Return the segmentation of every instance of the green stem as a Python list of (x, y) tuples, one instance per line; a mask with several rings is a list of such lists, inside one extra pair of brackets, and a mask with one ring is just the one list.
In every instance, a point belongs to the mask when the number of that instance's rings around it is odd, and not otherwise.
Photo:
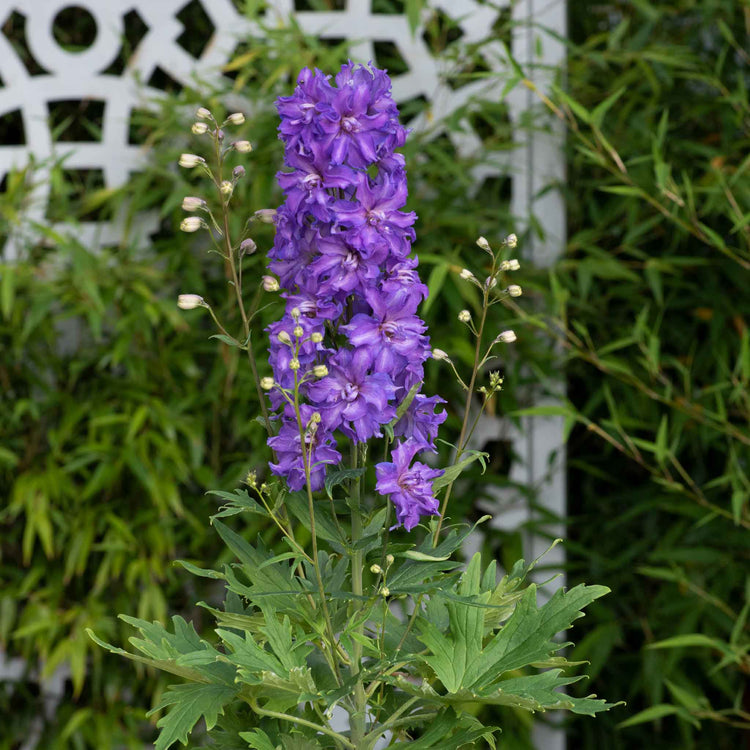
[[(476, 341), (473, 368), (468, 388), (461, 431), (457, 444), (457, 449), (455, 461), (457, 464), (460, 459), (465, 447), (466, 434), (469, 422), (473, 394), (480, 363), (480, 354), (483, 332), (489, 307), (488, 302), (488, 289), (484, 289), (483, 296), (482, 313), (479, 328), (476, 334)], [(437, 546), (438, 541), (454, 482), (452, 482), (447, 486), (438, 521), (433, 536), (433, 547)], [(494, 260), (491, 275), (495, 274), (495, 265)]]
[(388, 720), (366, 735), (363, 739), (364, 744), (371, 743), (391, 728), (398, 724), (398, 719), (418, 701), (419, 697), (413, 697), (401, 705), (398, 710), (394, 712)]
[[(231, 242), (229, 223), (229, 199), (220, 193), (222, 213), (223, 235), (226, 250), (226, 256), (229, 266), (236, 297), (242, 321), (248, 359), (255, 384), (257, 395), (266, 428), (268, 435), (272, 434), (270, 420), (265, 395), (260, 385), (260, 379), (250, 337), (250, 327), (242, 296), (241, 284), (237, 272), (237, 266), (234, 256), (234, 249)], [(220, 187), (222, 180), (222, 168), (223, 162), (218, 137), (214, 136), (214, 140), (217, 165), (216, 183)]]
[(262, 716), (273, 718), (308, 727), (331, 737), (346, 748), (357, 750), (357, 746), (350, 742), (346, 737), (323, 725), (319, 725), (303, 718), (284, 713), (261, 708), (255, 700), (249, 699), (248, 702), (254, 712)]
[[(354, 711), (350, 714), (351, 738), (356, 747), (361, 747), (366, 730), (366, 702), (364, 686), (361, 676), (362, 670), (361, 666), (362, 652), (363, 648), (360, 642), (364, 632), (364, 623), (362, 622), (356, 626), (355, 632), (358, 637), (353, 638), (353, 649), (351, 669), (351, 675), (356, 681), (354, 687)], [(352, 511), (352, 545), (354, 548), (362, 536), (361, 495), (361, 485), (359, 479), (355, 477), (351, 482), (350, 491), (350, 504)], [(364, 558), (362, 549), (354, 549), (352, 553), (351, 564), (352, 591), (355, 596), (355, 602), (360, 601), (363, 594), (363, 572)], [(351, 463), (352, 469), (358, 469), (358, 447), (352, 443), (351, 456)]]
[(326, 656), (340, 687), (343, 683), (337, 660), (337, 644), (327, 604), (324, 586), (320, 569), (315, 518), (313, 493), (311, 489), (310, 456), (305, 437), (306, 427), (303, 423), (300, 410), (299, 399), (299, 387), (297, 375), (295, 371), (294, 408), (300, 434), (300, 441), (306, 481), (306, 487), (308, 499), (308, 509), (310, 520), (311, 541), (313, 551), (312, 560), (316, 578), (329, 644), (329, 648)]

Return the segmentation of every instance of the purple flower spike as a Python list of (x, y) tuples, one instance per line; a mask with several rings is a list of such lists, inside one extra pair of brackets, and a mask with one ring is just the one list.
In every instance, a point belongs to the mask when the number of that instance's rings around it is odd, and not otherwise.
[(432, 481), (443, 474), (443, 470), (433, 469), (422, 463), (416, 462), (410, 467), (409, 465), (414, 457), (423, 447), (417, 441), (408, 439), (392, 451), (393, 462), (380, 463), (376, 467), (377, 484), (376, 489), (380, 494), (389, 496), (395, 507), (398, 521), (408, 532), (418, 524), (421, 516), (439, 514), (439, 504), (432, 491)]
[[(293, 95), (277, 100), (280, 117), (279, 135), (285, 145), (285, 170), (277, 175), (286, 200), (276, 213), (277, 230), (268, 268), (278, 277), (286, 307), (283, 319), (267, 328), (271, 335), (270, 360), (277, 388), (268, 393), (273, 410), (281, 410), (279, 433), (268, 441), (279, 459), (270, 468), (285, 479), (292, 490), (302, 489), (305, 479), (299, 430), (282, 391), (297, 391), (304, 420), (317, 413), (322, 421), (305, 438), (312, 456), (311, 487), (318, 490), (324, 483), (326, 466), (342, 460), (335, 443), (338, 431), (357, 444), (381, 436), (383, 426), (394, 421), (400, 401), (424, 379), (424, 362), (431, 356), (425, 325), (416, 310), (428, 293), (417, 272), (417, 259), (410, 256), (416, 214), (402, 211), (408, 196), (404, 158), (394, 150), (403, 145), (408, 131), (400, 125), (388, 75), (375, 68), (349, 63), (336, 75), (335, 84), (320, 71), (302, 70)], [(404, 441), (394, 452), (398, 465), (382, 463), (378, 469), (379, 491), (388, 486), (389, 476), (403, 488), (391, 491), (401, 522), (411, 529), (422, 515), (435, 512), (428, 479), (439, 474), (420, 463), (407, 467), (418, 450), (433, 450), (439, 424), (445, 419), (445, 411), (435, 412), (441, 398), (418, 395), (393, 429)]]

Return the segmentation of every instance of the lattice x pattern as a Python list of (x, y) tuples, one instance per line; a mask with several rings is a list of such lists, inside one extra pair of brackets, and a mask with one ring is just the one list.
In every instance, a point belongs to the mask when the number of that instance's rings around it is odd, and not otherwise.
[[(126, 182), (130, 173), (141, 166), (145, 156), (130, 127), (133, 111), (146, 105), (171, 85), (193, 84), (196, 74), (207, 80), (216, 79), (239, 41), (262, 35), (262, 29), (236, 10), (244, 3), (227, 0), (32, 0), (0, 0), (0, 182), (11, 168), (24, 168), (31, 154), (40, 166), (33, 179), (34, 189), (24, 213), (27, 221), (64, 228), (50, 208), (51, 186), (44, 164), (63, 159), (63, 174), (78, 186), (116, 188)], [(432, 21), (449, 20), (452, 35), (467, 45), (487, 38), (503, 17), (523, 29), (529, 0), (500, 0), (490, 4), (477, 0), (432, 0), (423, 11), (421, 26), (412, 33), (404, 14), (391, 11), (405, 4), (395, 0), (270, 0), (264, 22), (276, 24), (293, 17), (303, 30), (326, 39), (352, 39), (352, 59), (377, 61), (384, 46), (403, 61), (403, 70), (394, 75), (394, 96), (400, 103), (421, 99), (427, 105), (411, 127), (440, 130), (440, 122), (458, 107), (476, 96), (498, 96), (480, 80), (456, 82), (462, 64), (460, 56), (436, 55), (425, 26)], [(492, 156), (475, 172), (478, 180), (501, 172), (521, 175), (527, 164), (523, 149)], [(115, 223), (87, 222), (76, 233), (88, 245), (115, 243), (120, 239), (124, 226)], [(513, 180), (511, 213), (520, 217), (528, 215), (528, 192), (521, 180)], [(463, 133), (449, 133), (460, 154), (475, 152), (480, 142), (466, 122)], [(510, 123), (517, 124), (528, 103), (521, 89), (513, 89), (506, 99)], [(498, 40), (480, 48), (487, 70), (504, 65), (504, 48)], [(76, 102), (88, 118), (88, 128), (64, 127), (63, 116)], [(524, 33), (516, 33), (507, 41), (521, 60), (532, 62)], [(24, 238), (17, 233), (5, 247), (5, 259), (15, 258)], [(146, 217), (138, 223), (144, 241), (155, 228), (154, 219)], [(304, 10), (316, 6), (334, 7), (331, 11)], [(208, 40), (203, 38), (205, 28), (213, 29)]]

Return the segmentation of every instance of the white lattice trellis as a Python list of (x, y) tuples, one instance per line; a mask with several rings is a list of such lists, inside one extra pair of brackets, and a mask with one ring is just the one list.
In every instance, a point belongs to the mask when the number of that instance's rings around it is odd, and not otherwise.
[[(3, 33), (0, 37), (0, 117), (18, 114), (24, 142), (17, 145), (0, 144), (0, 182), (12, 168), (24, 168), (31, 154), (43, 165), (64, 157), (66, 169), (101, 170), (105, 187), (118, 188), (143, 164), (147, 154), (128, 140), (132, 112), (161, 94), (155, 83), (158, 73), (190, 86), (198, 75), (205, 80), (216, 80), (240, 40), (261, 36), (261, 29), (242, 15), (230, 0), (0, 0), (0, 28), (11, 18), (25, 21), (25, 43), (37, 66), (34, 70)], [(496, 78), (474, 81), (453, 89), (447, 82), (455, 63), (433, 55), (424, 35), (424, 25), (413, 34), (404, 15), (374, 12), (375, 0), (344, 0), (341, 11), (296, 11), (294, 0), (269, 0), (266, 23), (282, 23), (292, 15), (303, 30), (324, 39), (351, 39), (351, 58), (363, 61), (376, 60), (375, 46), (379, 41), (395, 45), (408, 70), (393, 78), (393, 93), (398, 102), (424, 97), (429, 108), (410, 126), (440, 130), (440, 123), (462, 105), (476, 97), (498, 99), (501, 87)], [(490, 156), (474, 174), (478, 181), (489, 175), (508, 174), (511, 180), (511, 213), (522, 221), (533, 214), (544, 228), (544, 235), (527, 238), (523, 256), (542, 266), (551, 263), (562, 249), (565, 235), (564, 207), (560, 193), (547, 188), (564, 180), (559, 134), (552, 130), (520, 128), (522, 116), (538, 108), (533, 93), (515, 86), (504, 99), (519, 148)], [(503, 12), (512, 20), (511, 50), (543, 91), (549, 83), (550, 73), (564, 61), (564, 47), (557, 37), (565, 35), (565, 0), (497, 0), (491, 4), (477, 0), (432, 0), (423, 11), (423, 22), (437, 11), (454, 20), (465, 44), (484, 41)], [(536, 489), (539, 502), (559, 516), (564, 512), (562, 425), (558, 418), (525, 419), (522, 429), (507, 433), (517, 456), (509, 478)], [(53, 141), (49, 104), (66, 100), (98, 100), (104, 107), (101, 140), (74, 143)], [(87, 48), (72, 52), (60, 44), (52, 31), (56, 17), (71, 6), (89, 13), (96, 27), (95, 39)], [(42, 165), (25, 213), (25, 229), (15, 228), (4, 250), (5, 261), (14, 259), (27, 240), (28, 227), (34, 223), (45, 224), (50, 200), (50, 182)], [(192, 54), (180, 41), (187, 28), (179, 17), (186, 6), (198, 4), (214, 29), (199, 53)], [(77, 236), (87, 245), (115, 243), (124, 229), (117, 220), (109, 223), (86, 223), (76, 228)], [(503, 495), (503, 509), (493, 522), (497, 529), (515, 526), (530, 519), (529, 506)], [(136, 18), (144, 30), (119, 73), (106, 72), (122, 52), (127, 19)], [(504, 47), (498, 40), (480, 46), (487, 68), (510, 71)], [(467, 125), (463, 133), (448, 132), (460, 155), (476, 153), (482, 143)], [(563, 747), (563, 735), (539, 730), (537, 745), (547, 750)], [(156, 218), (147, 216), (138, 223), (144, 244), (156, 227)], [(480, 429), (489, 440), (509, 428), (487, 420)], [(528, 543), (532, 556), (542, 551), (541, 542), (532, 537)]]

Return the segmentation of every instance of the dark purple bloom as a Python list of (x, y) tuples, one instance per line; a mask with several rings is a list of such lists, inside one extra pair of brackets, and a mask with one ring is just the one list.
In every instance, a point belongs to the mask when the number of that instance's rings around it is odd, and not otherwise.
[[(293, 410), (288, 405), (282, 416), (282, 423), (277, 435), (268, 439), (268, 445), (275, 451), (279, 462), (269, 464), (273, 473), (285, 477), (289, 488), (294, 491), (302, 490), (306, 482), (305, 467), (302, 450), (302, 437), (299, 425)], [(310, 466), (310, 486), (313, 491), (321, 489), (325, 484), (325, 464), (338, 464), (341, 460), (341, 455), (336, 449), (336, 441), (323, 422), (314, 423), (313, 418), (315, 411), (310, 405), (301, 405), (300, 410), (303, 426), (303, 433)]]
[(398, 210), (406, 204), (407, 188), (406, 179), (403, 173), (396, 172), (392, 175), (387, 173), (378, 176), (375, 181), (371, 181), (366, 174), (360, 174), (354, 201), (337, 201), (334, 207), (337, 220), (342, 226), (350, 228), (349, 235), (356, 238), (365, 247), (385, 242), (398, 258), (405, 258), (410, 251), (410, 244), (416, 236), (412, 227), (417, 215), (413, 212), (406, 213)]
[(432, 481), (443, 474), (443, 470), (433, 469), (422, 463), (416, 462), (410, 467), (411, 461), (422, 448), (417, 441), (408, 439), (392, 451), (393, 462), (385, 462), (377, 464), (376, 469), (377, 482), (376, 489), (381, 495), (389, 496), (396, 509), (397, 520), (409, 531), (417, 525), (422, 516), (439, 514), (439, 505), (432, 489)]
[(413, 439), (422, 446), (420, 450), (435, 450), (434, 443), (439, 427), (447, 418), (446, 410), (436, 411), (436, 407), (440, 404), (446, 403), (444, 399), (438, 396), (427, 397), (419, 392), (394, 427), (394, 435)]
[(395, 407), (388, 403), (395, 398), (396, 388), (388, 375), (381, 372), (371, 372), (372, 359), (365, 349), (349, 350), (341, 349), (328, 361), (329, 375), (308, 387), (308, 395), (332, 427), (338, 426), (345, 434), (361, 443), (374, 436), (382, 437), (380, 426), (392, 420), (396, 415)]
[(372, 314), (356, 314), (347, 325), (342, 328), (354, 348), (366, 347), (373, 357), (375, 368), (380, 371), (391, 372), (408, 364), (409, 360), (425, 361), (426, 357), (427, 339), (422, 335), (426, 329), (424, 322), (415, 314), (415, 305), (405, 290), (386, 295), (374, 290), (368, 290), (365, 295), (366, 300), (372, 309)]

